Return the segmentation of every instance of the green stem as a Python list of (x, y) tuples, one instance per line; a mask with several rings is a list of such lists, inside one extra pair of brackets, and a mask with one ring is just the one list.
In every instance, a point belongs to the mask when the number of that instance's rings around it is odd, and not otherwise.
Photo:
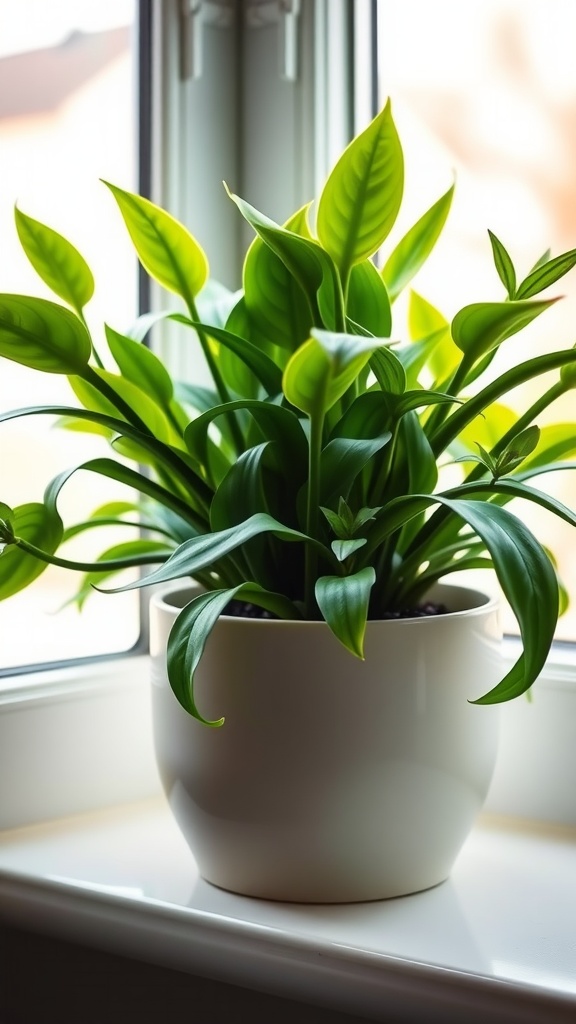
[(20, 537), (15, 537), (14, 542), (21, 550), (46, 563), (70, 570), (85, 572), (102, 572), (113, 571), (147, 565), (157, 564), (166, 562), (173, 551), (168, 551), (164, 557), (158, 553), (146, 555), (134, 556), (130, 558), (114, 559), (97, 562), (80, 562), (68, 560), (46, 552)]
[[(230, 402), (231, 398), (219, 368), (210, 349), (207, 333), (201, 328), (197, 326), (195, 328), (211, 375), (222, 405)], [(241, 454), (245, 447), (243, 436), (236, 417), (231, 413), (227, 418), (229, 423), (237, 454)], [(186, 300), (190, 317), (198, 324), (200, 319), (194, 299), (191, 295)]]

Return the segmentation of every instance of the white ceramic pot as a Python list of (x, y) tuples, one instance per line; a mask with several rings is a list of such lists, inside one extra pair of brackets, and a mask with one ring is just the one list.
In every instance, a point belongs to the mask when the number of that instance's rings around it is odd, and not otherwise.
[(344, 650), (324, 623), (247, 619), (222, 616), (212, 633), (196, 676), (196, 703), (206, 717), (227, 719), (221, 728), (204, 727), (182, 710), (168, 685), (165, 668), (166, 640), (177, 612), (193, 595), (183, 590), (152, 597), (153, 712), (157, 761), (170, 806), (205, 879), (227, 890), (268, 899), (307, 902), (343, 902), (382, 899), (425, 889), (445, 880), (486, 796), (497, 754), (498, 708), (474, 706), (468, 702), (489, 690), (502, 675), (497, 604), (476, 591), (443, 586), (435, 592), (454, 611), (441, 616), (368, 622), (363, 663)]

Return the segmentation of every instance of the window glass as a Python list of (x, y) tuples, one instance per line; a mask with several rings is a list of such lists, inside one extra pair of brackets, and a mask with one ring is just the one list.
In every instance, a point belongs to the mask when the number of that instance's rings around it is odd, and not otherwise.
[[(414, 282), (414, 288), (450, 319), (466, 302), (503, 300), (502, 287), (494, 269), (487, 228), (493, 231), (509, 250), (520, 274), (524, 277), (550, 246), (553, 256), (576, 247), (576, 149), (573, 142), (576, 111), (576, 65), (573, 46), (576, 35), (576, 4), (571, 0), (406, 0), (378, 5), (378, 64), (380, 100), (389, 95), (405, 150), (407, 171), (405, 217), (399, 231), (410, 226), (456, 179), (456, 197), (445, 233), (430, 261)], [(499, 356), (498, 370), (546, 349), (564, 348), (575, 338), (576, 306), (576, 270), (545, 294), (561, 295), (565, 298), (523, 332), (520, 346), (511, 338)], [(576, 639), (576, 546), (573, 529), (549, 514), (524, 503), (514, 508), (558, 557), (562, 577), (572, 596), (572, 607), (559, 623), (558, 638)], [(573, 507), (576, 503), (576, 475), (556, 473), (535, 482)], [(573, 391), (547, 411), (548, 422), (574, 421), (575, 400)], [(524, 408), (529, 391), (513, 397)]]
[[(86, 312), (91, 329), (99, 336), (103, 320), (124, 331), (136, 313), (136, 268), (116, 206), (100, 178), (135, 189), (135, 1), (127, 0), (0, 0), (0, 290), (51, 297), (20, 249), (14, 225), (14, 205), (66, 236), (86, 258), (96, 278), (96, 292)], [(138, 601), (134, 595), (92, 596), (81, 615), (70, 602), (80, 578), (74, 575), (51, 567), (24, 593), (0, 603), (0, 668), (128, 650), (139, 636)], [(45, 485), (61, 470), (105, 452), (103, 440), (57, 428), (49, 416), (0, 424), (0, 499), (12, 505), (41, 499)], [(2, 359), (0, 366), (0, 410), (57, 401), (74, 404), (66, 379), (36, 373)], [(65, 523), (78, 521), (99, 504), (117, 497), (107, 483), (105, 493), (94, 474), (82, 473), (63, 496), (61, 510)], [(92, 558), (118, 538), (94, 530), (94, 540), (82, 539), (83, 557)], [(73, 541), (62, 552), (74, 558)]]

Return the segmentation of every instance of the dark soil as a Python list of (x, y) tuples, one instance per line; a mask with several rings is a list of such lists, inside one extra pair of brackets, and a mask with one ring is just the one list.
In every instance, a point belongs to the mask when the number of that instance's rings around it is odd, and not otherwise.
[[(385, 612), (380, 618), (388, 620), (432, 616), (446, 614), (450, 610), (443, 604), (427, 602), (418, 606), (398, 611)], [(258, 619), (278, 619), (275, 614), (254, 604), (237, 600), (233, 600), (225, 607), (224, 614), (231, 616)]]

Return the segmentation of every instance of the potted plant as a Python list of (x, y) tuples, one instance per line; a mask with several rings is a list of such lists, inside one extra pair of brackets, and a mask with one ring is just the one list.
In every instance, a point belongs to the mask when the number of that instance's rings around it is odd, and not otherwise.
[[(3, 413), (0, 419), (50, 414), (66, 425), (103, 432), (113, 447), (113, 455), (89, 460), (49, 482), (42, 501), (15, 508), (0, 503), (0, 598), (25, 588), (50, 562), (82, 573), (78, 602), (121, 570), (154, 564), (157, 568), (115, 590), (181, 581), (174, 595), (153, 597), (152, 636), (156, 742), (163, 785), (205, 877), (224, 887), (269, 898), (330, 901), (379, 898), (424, 888), (445, 879), (487, 790), (496, 750), (495, 705), (528, 691), (545, 663), (564, 596), (551, 555), (507, 505), (521, 497), (576, 526), (576, 514), (532, 485), (532, 477), (569, 464), (576, 445), (574, 424), (536, 425), (544, 409), (576, 384), (576, 350), (555, 348), (491, 374), (497, 350), (556, 301), (536, 297), (576, 264), (576, 251), (542, 259), (520, 282), (505, 246), (490, 233), (494, 263), (507, 297), (466, 305), (449, 324), (417, 296), (412, 297), (413, 338), (396, 341), (391, 305), (429, 256), (449, 215), (451, 187), (400, 240), (379, 271), (373, 261), (395, 223), (403, 192), (403, 157), (389, 102), (337, 161), (313, 211), (306, 205), (281, 227), (229, 192), (256, 235), (244, 263), (242, 292), (233, 294), (208, 282), (208, 259), (189, 231), (151, 201), (109, 185), (147, 274), (182, 300), (172, 318), (185, 344), (197, 344), (211, 375), (212, 387), (176, 381), (143, 340), (159, 316), (142, 316), (127, 334), (105, 326), (106, 354), (93, 342), (84, 313), (93, 289), (91, 272), (76, 249), (52, 229), (16, 210), (16, 227), (27, 257), (61, 302), (25, 296), (0, 295), (0, 354), (42, 372), (67, 375), (76, 401), (70, 405), (51, 404)], [(77, 468), (123, 484), (141, 496), (119, 506), (99, 508), (89, 520), (64, 527), (58, 509), (59, 494)], [(518, 622), (523, 651), (508, 673), (500, 663), (496, 601), (445, 581), (452, 572), (491, 566)], [(143, 534), (107, 549), (95, 563), (72, 560), (59, 551), (69, 538), (113, 521), (120, 527), (139, 521)], [(544, 377), (539, 395), (514, 415), (502, 405), (511, 390)], [(445, 483), (447, 465), (462, 471), (458, 482)]]

